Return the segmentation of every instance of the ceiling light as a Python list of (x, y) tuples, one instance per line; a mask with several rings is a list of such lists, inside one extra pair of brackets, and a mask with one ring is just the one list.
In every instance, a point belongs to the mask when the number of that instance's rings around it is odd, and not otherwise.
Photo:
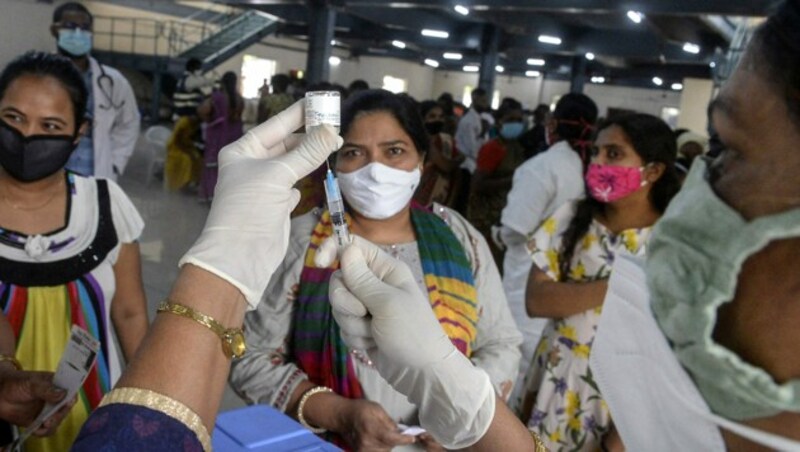
[(460, 60), (463, 58), (462, 54), (453, 52), (448, 52), (443, 54), (444, 59), (456, 60)]
[(688, 42), (686, 42), (683, 46), (683, 50), (688, 53), (694, 54), (698, 54), (700, 51), (700, 46), (696, 44)]
[(332, 66), (337, 66), (341, 63), (341, 59), (339, 57), (335, 56), (330, 56), (329, 59), (329, 64)]
[(543, 35), (539, 35), (538, 40), (539, 42), (547, 44), (556, 45), (560, 45), (562, 42), (561, 38), (555, 37), (556, 36)]
[(504, 71), (504, 67), (501, 65), (496, 65), (496, 71), (500, 73), (503, 73)]
[(591, 77), (591, 82), (594, 83), (600, 84), (605, 83), (605, 78), (602, 76), (595, 76)]
[(333, 38), (330, 42), (331, 47), (332, 46), (336, 46), (337, 45), (337, 41), (334, 39)]
[(403, 41), (395, 40), (393, 40), (392, 43), (393, 46), (401, 49), (405, 49), (406, 45)]
[(640, 24), (644, 17), (644, 15), (640, 12), (629, 10), (627, 13), (627, 17), (632, 21), (635, 23)]
[(433, 59), (425, 59), (424, 62), (427, 65), (431, 67), (438, 68), (439, 66), (439, 62)]
[(455, 11), (460, 14), (465, 16), (469, 14), (469, 9), (466, 7), (462, 5), (456, 5), (454, 8)]
[(479, 66), (475, 65), (465, 65), (462, 69), (466, 72), (478, 72), (479, 70)]
[(712, 62), (709, 63), (709, 65), (711, 68), (715, 68), (716, 67), (716, 63), (712, 61)]
[(544, 59), (536, 58), (531, 58), (527, 59), (527, 65), (539, 66), (543, 66), (545, 65), (545, 61)]
[(541, 76), (541, 73), (538, 71), (528, 70), (530, 71), (526, 71), (525, 74), (528, 77), (537, 77)]
[(595, 59), (595, 54), (591, 53), (593, 52), (588, 52), (585, 54), (585, 58), (590, 61)]
[(661, 78), (657, 77), (653, 77), (652, 80), (653, 83), (658, 86), (662, 86), (663, 85), (663, 81)]
[(683, 89), (683, 85), (680, 83), (673, 83), (671, 86), (672, 89), (678, 91), (682, 90)]
[(424, 36), (439, 38), (445, 39), (449, 37), (449, 33), (445, 31), (436, 30), (428, 29), (423, 29), (420, 33)]

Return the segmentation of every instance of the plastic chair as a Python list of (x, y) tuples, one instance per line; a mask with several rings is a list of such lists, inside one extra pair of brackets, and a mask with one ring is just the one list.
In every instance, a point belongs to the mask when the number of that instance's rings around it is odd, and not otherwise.
[(148, 144), (149, 152), (146, 179), (146, 186), (149, 186), (153, 176), (156, 170), (159, 165), (163, 168), (165, 161), (167, 149), (167, 143), (172, 133), (171, 129), (167, 127), (159, 125), (154, 125), (147, 129), (144, 136), (145, 140)]

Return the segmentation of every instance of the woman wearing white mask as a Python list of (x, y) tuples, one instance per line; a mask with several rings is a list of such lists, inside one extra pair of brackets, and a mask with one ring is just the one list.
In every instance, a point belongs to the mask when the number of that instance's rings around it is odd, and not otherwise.
[[(507, 396), (518, 365), (520, 337), (508, 310), (497, 269), (483, 237), (454, 211), (434, 204), (433, 212), (410, 202), (419, 182), (424, 155), (428, 148), (428, 134), (412, 100), (381, 90), (370, 90), (352, 97), (343, 110), (342, 131), (345, 142), (337, 155), (336, 165), (341, 191), (348, 204), (350, 231), (376, 244), (412, 268), (419, 286), (429, 297), (432, 309), (453, 344), (489, 375), (498, 395)], [(293, 220), (286, 258), (271, 279), (261, 304), (245, 318), (249, 354), (233, 363), (231, 383), (248, 402), (271, 404), (292, 416), (345, 447), (356, 449), (385, 450), (416, 443), (426, 448), (438, 447), (429, 436), (402, 435), (398, 424), (418, 425), (417, 408), (382, 379), (365, 353), (346, 348), (329, 308), (328, 283), (339, 262), (321, 269), (314, 266), (330, 258), (320, 246), (331, 233), (329, 214), (320, 208)], [(414, 325), (409, 325), (408, 335), (414, 334)]]

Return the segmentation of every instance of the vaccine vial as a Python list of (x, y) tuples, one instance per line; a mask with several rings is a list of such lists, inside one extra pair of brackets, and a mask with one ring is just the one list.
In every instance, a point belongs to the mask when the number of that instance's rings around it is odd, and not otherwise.
[(305, 97), (306, 101), (305, 106), (305, 123), (306, 131), (309, 132), (315, 127), (325, 124), (332, 126), (339, 134), (340, 126), (340, 104), (341, 97), (339, 91), (311, 91), (306, 93)]

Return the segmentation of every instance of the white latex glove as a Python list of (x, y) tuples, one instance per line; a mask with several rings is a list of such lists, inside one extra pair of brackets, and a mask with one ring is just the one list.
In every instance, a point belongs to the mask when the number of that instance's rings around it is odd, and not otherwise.
[[(350, 347), (366, 350), (382, 377), (419, 408), (420, 425), (431, 433), (436, 440), (448, 449), (461, 449), (474, 444), (485, 434), (494, 416), (495, 404), (495, 393), (487, 373), (473, 365), (452, 343), (441, 327), (431, 308), (428, 298), (421, 293), (409, 268), (364, 239), (355, 236), (352, 243), (341, 254), (341, 269), (331, 277), (329, 295), (333, 308), (333, 314), (340, 328), (343, 339)], [(317, 255), (316, 265), (328, 265), (337, 254), (334, 240), (324, 242)]]
[(219, 178), (215, 190), (215, 196), (204, 229), (196, 242), (180, 261), (178, 265), (193, 264), (217, 275), (238, 288), (247, 300), (250, 309), (255, 309), (272, 274), (284, 257), (288, 244), (290, 225), (290, 213), (299, 202), (300, 194), (292, 186), (322, 164), (331, 152), (341, 147), (342, 141), (333, 128), (326, 126), (316, 128), (313, 133), (304, 136), (291, 133), (304, 125), (304, 100), (300, 100), (268, 121), (252, 129), (240, 139), (222, 149), (219, 158)]

